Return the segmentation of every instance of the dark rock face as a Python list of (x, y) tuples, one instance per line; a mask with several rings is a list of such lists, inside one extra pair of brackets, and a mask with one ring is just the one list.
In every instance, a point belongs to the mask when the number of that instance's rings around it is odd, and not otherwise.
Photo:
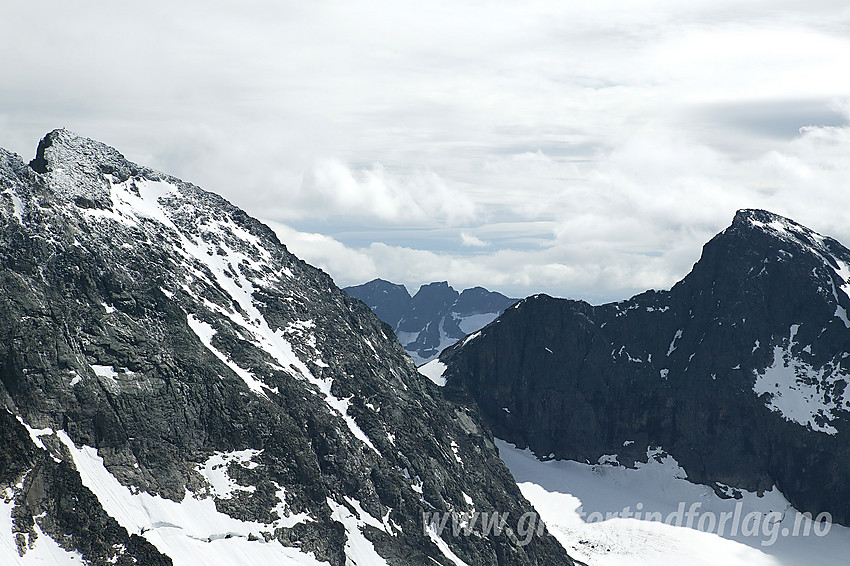
[(373, 312), (384, 322), (395, 328), (404, 315), (409, 305), (411, 298), (407, 290), (403, 285), (399, 285), (380, 279), (375, 279), (362, 285), (343, 288), (349, 295), (366, 303)]
[(369, 283), (344, 289), (348, 294), (365, 302), (383, 321), (392, 326), (405, 349), (419, 365), (434, 359), (447, 347), (489, 323), (516, 301), (501, 294), (477, 287), (459, 293), (444, 281), (421, 286), (418, 292), (411, 298), (403, 286), (377, 279)]
[(647, 446), (661, 446), (678, 460), (692, 481), (722, 488), (720, 484), (753, 490), (768, 490), (775, 484), (798, 509), (815, 513), (828, 510), (839, 523), (850, 524), (850, 392), (846, 391), (850, 373), (850, 252), (835, 240), (817, 234), (793, 221), (764, 211), (739, 211), (732, 225), (705, 245), (702, 256), (689, 275), (667, 292), (648, 291), (627, 301), (599, 306), (540, 295), (523, 300), (475, 338), (445, 351), (440, 359), (447, 364), (448, 387), (467, 391), (476, 401), (496, 436), (530, 449), (540, 456), (596, 462), (602, 454), (618, 454), (620, 463), (630, 465), (645, 456)]
[[(116, 150), (60, 129), (46, 136), (31, 167), (0, 149), (0, 401), (0, 486), (24, 542), (19, 549), (25, 560), (35, 528), (93, 563), (195, 563), (161, 541), (185, 531), (185, 543), (203, 551), (209, 545), (226, 564), (230, 540), (243, 556), (288, 550), (309, 563), (345, 564), (357, 545), (392, 565), (451, 563), (422, 528), (423, 511), (469, 512), (468, 495), (477, 511), (510, 512), (509, 526), (530, 509), (501, 462), (478, 413), (450, 400), (418, 373), (387, 327), (365, 306), (336, 287), (330, 277), (290, 254), (270, 229), (222, 199), (179, 180), (126, 161)], [(573, 564), (548, 533), (522, 547), (511, 529), (502, 536), (442, 536), (453, 552), (469, 564)], [(191, 526), (155, 516), (157, 505), (170, 509), (179, 502), (204, 511)], [(119, 480), (115, 497), (106, 497), (100, 472)], [(156, 501), (151, 517), (137, 510)], [(113, 508), (117, 499), (130, 511)]]
[(452, 306), (451, 312), (462, 317), (467, 317), (485, 313), (500, 313), (517, 302), (517, 299), (511, 299), (499, 293), (490, 291), (484, 288), (479, 286), (462, 291)]

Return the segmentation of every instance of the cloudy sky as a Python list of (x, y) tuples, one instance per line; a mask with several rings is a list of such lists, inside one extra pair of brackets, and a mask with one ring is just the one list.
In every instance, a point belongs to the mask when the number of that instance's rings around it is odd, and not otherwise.
[(273, 225), (289, 248), (347, 286), (380, 277), (417, 289), (421, 283), (446, 279), (458, 289), (479, 284), (517, 297), (540, 292), (598, 302), (621, 299), (646, 288), (667, 288), (688, 272), (706, 241), (729, 224), (737, 208), (768, 208), (850, 244), (850, 10), (846, 1), (604, 0), (594, 2), (433, 0), (429, 2), (379, 1), (197, 0), (132, 2), (2, 0), (0, 10), (0, 145), (29, 159), (45, 132), (62, 126), (113, 145), (130, 158), (211, 189)]

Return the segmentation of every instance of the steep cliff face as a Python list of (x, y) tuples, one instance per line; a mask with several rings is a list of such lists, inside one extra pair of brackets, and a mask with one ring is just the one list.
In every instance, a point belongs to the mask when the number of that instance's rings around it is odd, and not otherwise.
[[(0, 508), (0, 541), (15, 541), (13, 559), (25, 563), (42, 551), (93, 563), (196, 564), (428, 564), (572, 564), (559, 545), (545, 534), (522, 546), (509, 526), (530, 509), (497, 456), (491, 436), (476, 412), (446, 400), (435, 386), (419, 375), (387, 327), (364, 305), (348, 296), (324, 273), (293, 257), (267, 227), (219, 197), (179, 180), (129, 162), (114, 149), (59, 129), (45, 137), (31, 166), (5, 151), (0, 152), (0, 375), (0, 480), (6, 496)], [(428, 534), (423, 527), (423, 511), (473, 511), (510, 512), (503, 536)]]
[(647, 446), (661, 447), (680, 462), (690, 480), (714, 486), (718, 493), (730, 493), (726, 486), (767, 491), (775, 484), (800, 511), (829, 511), (838, 522), (850, 524), (850, 427), (848, 422), (850, 361), (850, 252), (839, 243), (780, 216), (754, 209), (737, 213), (732, 225), (705, 245), (702, 256), (689, 275), (669, 291), (642, 293), (627, 301), (597, 306), (539, 295), (524, 300), (474, 337), (442, 353), (447, 387), (470, 392), (496, 436), (531, 449), (539, 456), (595, 462), (602, 456), (616, 454), (626, 466), (646, 457)]

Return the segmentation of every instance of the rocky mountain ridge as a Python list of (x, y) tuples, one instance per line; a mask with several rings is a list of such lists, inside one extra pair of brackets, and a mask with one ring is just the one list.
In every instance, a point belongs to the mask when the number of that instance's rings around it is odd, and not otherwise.
[[(477, 412), (451, 401), (418, 373), (385, 324), (334, 285), (330, 277), (290, 254), (270, 229), (220, 197), (172, 177), (129, 162), (113, 148), (60, 129), (45, 136), (31, 165), (0, 149), (0, 400), (0, 493), (0, 556), (25, 565), (49, 556), (54, 563), (127, 564), (461, 564), (572, 564), (563, 549), (546, 533), (521, 546), (510, 525), (531, 508), (518, 492)], [(494, 510), (511, 514), (502, 536), (438, 534), (424, 529), (422, 512), (472, 513)]]
[(781, 216), (760, 210), (739, 210), (731, 226), (707, 243), (692, 271), (669, 291), (649, 291), (622, 302), (594, 306), (584, 302), (537, 295), (523, 300), (473, 337), (441, 354), (447, 387), (472, 396), (497, 437), (533, 450), (538, 457), (630, 465), (646, 460), (647, 448), (665, 450), (684, 468), (690, 481), (709, 485), (725, 497), (735, 497), (738, 489), (764, 493), (775, 485), (797, 509), (814, 513), (829, 512), (837, 522), (850, 525), (850, 393), (847, 389), (850, 373), (850, 252), (838, 242)]

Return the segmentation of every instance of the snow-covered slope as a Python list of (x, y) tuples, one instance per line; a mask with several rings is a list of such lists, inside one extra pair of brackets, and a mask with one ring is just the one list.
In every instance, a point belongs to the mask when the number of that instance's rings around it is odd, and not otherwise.
[(501, 456), (516, 479), (523, 493), (532, 503), (555, 536), (577, 559), (599, 566), (712, 566), (718, 564), (731, 566), (844, 566), (850, 555), (850, 529), (839, 525), (814, 524), (794, 509), (776, 488), (762, 495), (736, 489), (737, 498), (721, 498), (710, 488), (688, 482), (686, 473), (671, 456), (658, 449), (648, 451), (647, 462), (630, 469), (612, 463), (588, 464), (571, 461), (540, 461), (531, 452), (497, 440)]
[(452, 511), (473, 505), (521, 514), (529, 509), (500, 460), (476, 412), (443, 398), (442, 391), (419, 374), (387, 327), (363, 305), (338, 289), (327, 275), (292, 256), (270, 229), (224, 200), (177, 179), (131, 163), (112, 148), (58, 129), (43, 140), (31, 165), (0, 149), (0, 412), (0, 491), (6, 494), (0, 517), (0, 562), (34, 564), (43, 553), (95, 563), (148, 564), (452, 564), (455, 555), (470, 565), (492, 563), (501, 555), (518, 564), (571, 564), (556, 540), (543, 536), (532, 545), (519, 547), (508, 537), (444, 536), (437, 541), (423, 529), (423, 511)]

